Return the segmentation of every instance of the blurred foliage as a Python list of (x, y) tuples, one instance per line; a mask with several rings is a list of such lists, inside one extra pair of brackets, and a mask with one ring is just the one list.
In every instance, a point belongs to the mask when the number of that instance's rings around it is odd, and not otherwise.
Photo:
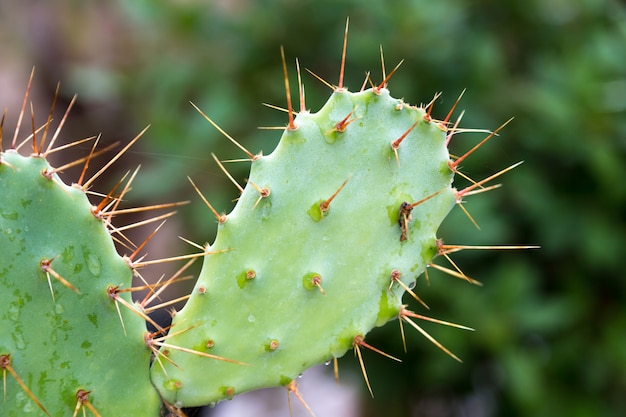
[[(358, 90), (369, 70), (375, 83), (381, 79), (379, 45), (383, 46), (387, 71), (403, 58), (405, 62), (390, 82), (390, 91), (411, 103), (428, 103), (439, 90), (445, 92), (435, 105), (434, 115), (443, 118), (462, 90), (467, 89), (459, 108), (466, 109), (462, 127), (494, 129), (512, 116), (516, 118), (495, 138), (464, 163), (463, 170), (478, 180), (521, 159), (526, 163), (502, 177), (504, 187), (481, 196), (468, 197), (466, 207), (482, 228), (479, 232), (458, 208), (440, 231), (448, 244), (540, 244), (541, 251), (460, 253), (453, 258), (467, 274), (486, 284), (480, 289), (431, 269), (429, 283), (421, 276), (415, 288), (433, 309), (424, 314), (474, 327), (474, 333), (424, 323), (423, 327), (465, 361), (460, 365), (405, 325), (408, 352), (404, 355), (397, 323), (373, 331), (367, 342), (403, 359), (399, 365), (366, 351), (364, 355), (376, 397), (362, 408), (370, 415), (471, 416), (619, 416), (626, 408), (626, 278), (622, 264), (626, 246), (626, 188), (619, 179), (626, 176), (626, 7), (616, 0), (532, 0), (524, 1), (468, 0), (340, 1), (320, 0), (148, 1), (111, 3), (93, 15), (94, 1), (69, 1), (73, 15), (119, 22), (106, 36), (122, 37), (108, 53), (117, 58), (103, 62), (95, 60), (101, 40), (89, 45), (94, 55), (65, 53), (63, 78), (77, 91), (88, 91), (87, 103), (117, 102), (117, 132), (136, 132), (149, 123), (153, 124), (134, 159), (144, 163), (133, 194), (156, 202), (187, 198), (193, 193), (185, 177), (191, 176), (218, 210), (228, 211), (237, 193), (211, 159), (210, 151), (223, 159), (243, 157), (242, 153), (215, 130), (187, 102), (192, 101), (252, 152), (270, 153), (279, 137), (278, 131), (257, 130), (258, 126), (285, 126), (285, 114), (261, 106), (262, 102), (285, 106), (279, 47), (284, 44), (295, 87), (295, 60), (333, 84), (337, 82), (344, 22), (350, 16), (346, 85)], [(202, 243), (215, 231), (215, 219), (197, 200), (182, 214), (187, 230), (180, 233)], [(304, 72), (308, 108), (317, 110), (331, 90)], [(485, 135), (466, 133), (453, 138), (452, 152), (460, 155)], [(63, 27), (68, 48), (85, 36), (67, 21)], [(247, 164), (229, 164), (240, 183), (244, 182)], [(341, 369), (359, 372), (354, 359), (347, 354)], [(60, 63), (45, 61), (44, 70)]]

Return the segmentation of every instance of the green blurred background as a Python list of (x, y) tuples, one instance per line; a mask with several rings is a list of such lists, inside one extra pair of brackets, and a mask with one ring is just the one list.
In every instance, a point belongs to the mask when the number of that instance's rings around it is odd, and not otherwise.
[[(143, 164), (130, 198), (147, 203), (193, 199), (193, 204), (182, 209), (149, 255), (186, 253), (193, 249), (176, 239), (178, 234), (200, 243), (212, 240), (216, 221), (194, 193), (186, 178), (190, 175), (218, 210), (228, 212), (237, 193), (212, 160), (211, 150), (222, 159), (243, 157), (240, 151), (227, 141), (190, 106), (191, 100), (249, 149), (269, 153), (278, 141), (278, 131), (257, 130), (258, 126), (285, 126), (285, 114), (262, 106), (261, 102), (285, 106), (279, 47), (284, 44), (295, 89), (294, 59), (332, 83), (337, 83), (345, 19), (351, 18), (345, 83), (353, 90), (359, 89), (368, 70), (380, 82), (379, 45), (383, 47), (388, 70), (403, 58), (405, 62), (390, 82), (390, 92), (413, 104), (428, 103), (439, 90), (444, 93), (434, 106), (434, 115), (442, 119), (463, 89), (468, 89), (458, 108), (466, 110), (462, 127), (494, 129), (513, 115), (516, 119), (463, 165), (464, 170), (477, 180), (520, 160), (526, 163), (503, 177), (504, 187), (486, 195), (467, 198), (466, 206), (481, 227), (479, 232), (457, 208), (439, 233), (450, 244), (537, 244), (543, 247), (534, 251), (461, 253), (454, 257), (468, 275), (485, 283), (480, 289), (431, 269), (429, 286), (420, 277), (416, 289), (433, 310), (427, 314), (476, 328), (473, 333), (427, 324), (423, 326), (465, 362), (456, 363), (415, 332), (407, 331), (408, 352), (404, 355), (396, 322), (368, 335), (368, 342), (404, 360), (400, 365), (366, 351), (365, 360), (376, 399), (368, 399), (363, 382), (359, 383), (361, 416), (621, 416), (626, 414), (626, 275), (621, 261), (626, 259), (626, 91), (626, 8), (621, 2), (594, 0), (513, 1), (479, 0), (404, 1), (206, 0), (151, 1), (5, 0), (0, 3), (0, 106), (8, 109), (5, 127), (14, 125), (31, 68), (37, 67), (32, 96), (37, 120), (44, 121), (58, 80), (62, 82), (58, 108), (66, 106), (75, 92), (79, 97), (60, 142), (102, 133), (104, 142), (127, 141), (149, 123), (149, 132), (117, 168), (121, 171)], [(307, 107), (315, 112), (331, 91), (305, 72)], [(456, 136), (451, 152), (460, 154), (483, 137), (476, 133)], [(360, 372), (350, 353), (341, 362), (342, 376)], [(243, 183), (248, 165), (231, 164), (232, 173)]]

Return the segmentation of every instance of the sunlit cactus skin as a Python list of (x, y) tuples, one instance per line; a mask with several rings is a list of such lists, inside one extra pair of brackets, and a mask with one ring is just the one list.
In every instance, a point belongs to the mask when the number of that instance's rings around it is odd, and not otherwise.
[[(235, 207), (220, 225), (215, 243), (209, 248), (200, 277), (188, 303), (174, 318), (174, 329), (187, 330), (169, 339), (171, 343), (245, 363), (241, 365), (170, 350), (169, 357), (178, 367), (168, 362), (153, 366), (154, 383), (168, 401), (185, 407), (217, 401), (254, 388), (286, 385), (309, 367), (341, 356), (373, 328), (399, 316), (404, 288), (394, 278), (409, 286), (437, 254), (436, 230), (456, 201), (444, 130), (439, 123), (431, 120), (426, 111), (391, 97), (388, 90), (382, 87), (354, 93), (338, 88), (318, 113), (300, 112), (284, 133), (278, 146), (270, 155), (253, 158), (249, 181)], [(402, 203), (413, 203), (431, 197), (402, 215)], [(270, 195), (262, 196), (259, 190), (267, 189)]]
[[(142, 341), (147, 328), (143, 319), (122, 307), (119, 315), (114, 301), (106, 290), (112, 287), (130, 288), (132, 276), (131, 267), (117, 254), (110, 235), (102, 220), (98, 218), (81, 187), (65, 185), (42, 156), (25, 156), (10, 150), (0, 154), (0, 355), (4, 361), (5, 397), (0, 403), (0, 415), (8, 417), (33, 415), (70, 416), (84, 407), (95, 409), (101, 416), (158, 416), (160, 401), (149, 380), (150, 351)], [(118, 293), (119, 297), (130, 302), (130, 294)]]

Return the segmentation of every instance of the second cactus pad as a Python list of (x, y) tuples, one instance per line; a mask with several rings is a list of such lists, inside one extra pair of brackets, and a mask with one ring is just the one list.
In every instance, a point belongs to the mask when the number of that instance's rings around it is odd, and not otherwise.
[[(179, 406), (193, 406), (219, 401), (252, 389), (288, 384), (307, 368), (341, 356), (372, 329), (397, 317), (402, 307), (403, 283), (408, 286), (421, 274), (437, 252), (436, 230), (456, 202), (443, 126), (429, 117), (425, 110), (391, 97), (386, 88), (374, 88), (354, 93), (338, 88), (318, 113), (299, 112), (292, 128), (287, 128), (273, 153), (253, 159), (249, 180), (235, 208), (219, 226), (217, 238), (208, 250), (200, 277), (186, 306), (175, 317), (167, 344), (226, 358), (240, 363), (212, 359), (176, 349), (161, 350), (169, 360), (162, 359), (152, 367), (153, 382), (166, 400)], [(411, 205), (430, 196), (423, 204)]]

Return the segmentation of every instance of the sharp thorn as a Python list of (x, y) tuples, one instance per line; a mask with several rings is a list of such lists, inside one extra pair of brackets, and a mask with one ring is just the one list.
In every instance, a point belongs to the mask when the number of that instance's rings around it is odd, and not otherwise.
[(349, 20), (349, 16), (346, 20), (346, 23), (344, 35), (344, 39), (342, 53), (340, 72), (339, 81), (337, 89), (340, 90), (344, 88), (343, 81), (344, 83), (344, 78), (345, 66), (347, 46), (348, 34)]

